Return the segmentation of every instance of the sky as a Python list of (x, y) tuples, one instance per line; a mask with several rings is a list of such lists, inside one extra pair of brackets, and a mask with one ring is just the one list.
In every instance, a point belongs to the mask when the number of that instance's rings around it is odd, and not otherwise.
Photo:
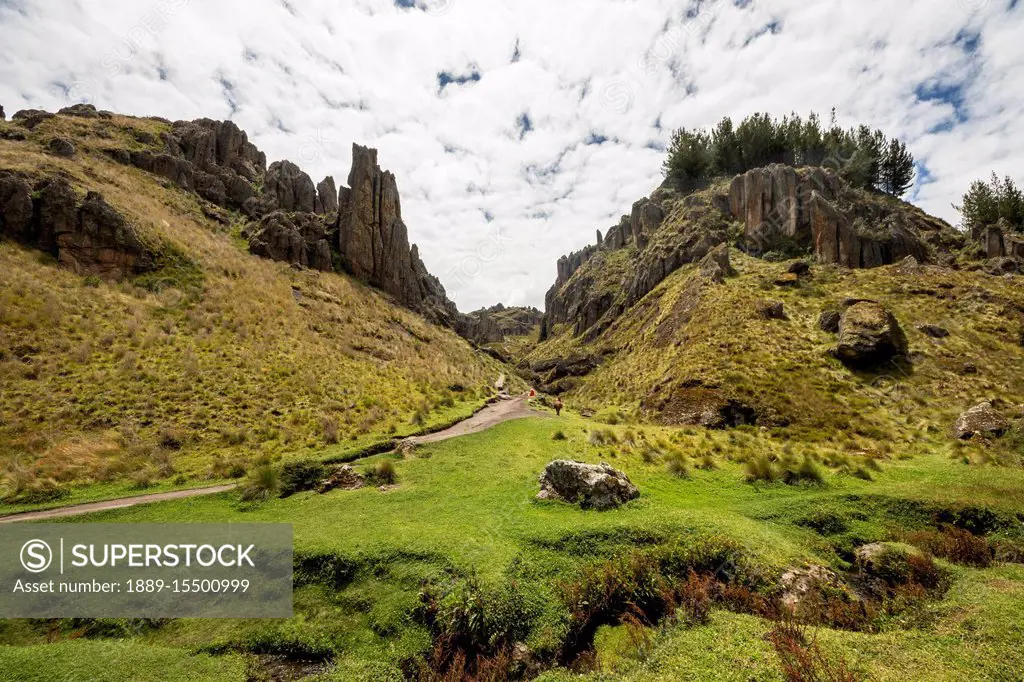
[(396, 174), (411, 240), (463, 312), (494, 304), (543, 306), (544, 294), (554, 281), (558, 256), (586, 246), (660, 184), (666, 144), (675, 127), (710, 127), (724, 116), (818, 112), (825, 120), (834, 106), (843, 125), (863, 123), (903, 138), (918, 161), (918, 182), (907, 199), (956, 225), (959, 217), (952, 207), (973, 180), (997, 172), (1024, 181), (1024, 0), (391, 0), (0, 0), (0, 101), (9, 115), (22, 108), (56, 109), (83, 100), (120, 113), (182, 119), (233, 119), (272, 160), (291, 159), (318, 181), (327, 175), (346, 182), (353, 141), (378, 148), (380, 165)]

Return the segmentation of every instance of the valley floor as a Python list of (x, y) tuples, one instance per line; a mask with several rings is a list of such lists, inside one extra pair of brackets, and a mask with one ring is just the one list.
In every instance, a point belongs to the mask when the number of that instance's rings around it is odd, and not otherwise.
[[(430, 657), (440, 620), (454, 613), (477, 614), (491, 632), (501, 632), (533, 657), (531, 674), (545, 680), (785, 680), (781, 658), (766, 636), (776, 625), (771, 620), (715, 602), (706, 621), (690, 625), (683, 619), (632, 623), (625, 617), (598, 624), (569, 669), (552, 658), (572, 628), (566, 594), (613, 558), (638, 557), (673, 548), (728, 547), (747, 573), (775, 580), (787, 569), (814, 563), (848, 571), (854, 548), (870, 542), (905, 540), (907, 532), (928, 529), (938, 514), (1010, 520), (988, 529), (991, 538), (1020, 546), (1024, 501), (1024, 469), (973, 465), (951, 457), (938, 438), (880, 460), (881, 470), (862, 478), (825, 468), (823, 486), (747, 483), (743, 462), (758, 454), (786, 455), (793, 445), (777, 433), (746, 429), (729, 432), (598, 424), (573, 414), (513, 420), (463, 437), (420, 445), (400, 460), (390, 454), (398, 474), (397, 488), (299, 494), (258, 504), (244, 503), (232, 492), (75, 517), (75, 522), (258, 522), (294, 524), (296, 548), (296, 615), (288, 621), (0, 621), (0, 678), (14, 680), (260, 680), (302, 675), (318, 680), (400, 680), (417, 672), (412, 662)], [(945, 594), (882, 617), (860, 632), (823, 627), (807, 630), (825, 661), (844, 661), (852, 680), (1019, 680), (1024, 663), (1024, 564), (998, 562), (981, 569), (937, 560), (950, 582)], [(538, 476), (549, 461), (560, 458), (609, 463), (630, 475), (642, 497), (613, 512), (586, 511), (566, 504), (535, 500)], [(673, 453), (681, 453), (688, 463), (684, 477), (669, 465)], [(833, 454), (801, 445), (801, 455), (824, 461)]]

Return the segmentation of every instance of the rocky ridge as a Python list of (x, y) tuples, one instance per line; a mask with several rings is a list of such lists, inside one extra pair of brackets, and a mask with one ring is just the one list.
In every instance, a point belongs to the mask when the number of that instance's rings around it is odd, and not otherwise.
[[(682, 194), (668, 184), (633, 205), (631, 213), (598, 237), (597, 243), (558, 260), (556, 282), (546, 295), (545, 335), (556, 325), (570, 325), (574, 334), (591, 341), (601, 335), (614, 321), (679, 267), (700, 260), (719, 244), (732, 243), (748, 254), (772, 260), (808, 255), (816, 262), (850, 268), (872, 268), (892, 264), (911, 256), (921, 263), (952, 263), (956, 252), (965, 246), (965, 236), (941, 221), (900, 200), (852, 188), (835, 173), (823, 168), (775, 165), (750, 171), (696, 192)], [(1020, 257), (1024, 263), (1024, 248), (1013, 237), (1005, 238), (994, 230), (985, 237), (990, 258)], [(610, 275), (617, 285), (604, 288), (598, 283)]]
[[(233, 122), (204, 119), (189, 121), (154, 120), (165, 129), (158, 135), (137, 131), (134, 146), (111, 145), (102, 150), (112, 159), (160, 177), (206, 201), (204, 212), (227, 225), (233, 220), (225, 210), (237, 212), (248, 223), (243, 232), (254, 255), (317, 270), (345, 272), (391, 295), (398, 303), (452, 329), (473, 327), (472, 320), (463, 320), (438, 279), (428, 272), (415, 245), (409, 243), (407, 227), (403, 221), (396, 177), (378, 166), (376, 150), (353, 144), (353, 160), (347, 187), (338, 187), (330, 176), (315, 184), (309, 175), (288, 160), (267, 164), (266, 157)], [(91, 221), (79, 221), (91, 241), (77, 240), (79, 257), (74, 258), (81, 270), (99, 269), (123, 276), (146, 264), (132, 238), (113, 250), (121, 253), (115, 259), (109, 240), (125, 230), (101, 230)], [(66, 108), (56, 114), (34, 110), (16, 112), (10, 129), (30, 131), (56, 116), (112, 119), (114, 115), (84, 104)], [(17, 211), (24, 211), (24, 190), (8, 190), (4, 202), (13, 202), (7, 232), (24, 230)], [(39, 237), (45, 250), (54, 251), (45, 228)], [(71, 249), (65, 246), (65, 260), (73, 258)], [(25, 135), (11, 137), (5, 129), (6, 138), (25, 140)], [(75, 153), (62, 145), (60, 154)], [(91, 260), (90, 251), (101, 251)]]

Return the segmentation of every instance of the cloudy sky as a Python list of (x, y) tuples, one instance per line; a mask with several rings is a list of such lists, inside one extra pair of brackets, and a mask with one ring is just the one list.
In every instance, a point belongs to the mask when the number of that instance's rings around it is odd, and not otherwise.
[(958, 219), (951, 207), (972, 180), (996, 170), (1024, 181), (1024, 2), (1013, 0), (469, 0), (0, 0), (0, 102), (9, 114), (27, 106), (55, 110), (70, 101), (89, 101), (117, 112), (173, 118), (230, 118), (246, 130), (270, 160), (292, 159), (318, 180), (329, 173), (343, 183), (348, 171), (352, 141), (379, 147), (381, 165), (397, 174), (410, 237), (463, 311), (498, 302), (541, 306), (559, 255), (584, 246), (660, 183), (665, 144), (673, 127), (711, 126), (724, 115), (827, 111), (836, 106), (842, 123), (864, 122), (905, 138), (921, 165), (911, 201), (954, 223)]

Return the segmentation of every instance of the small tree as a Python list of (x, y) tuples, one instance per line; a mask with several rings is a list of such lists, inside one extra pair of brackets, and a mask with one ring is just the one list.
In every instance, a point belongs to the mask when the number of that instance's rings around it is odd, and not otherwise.
[(902, 197), (912, 187), (915, 172), (914, 167), (914, 158), (903, 143), (894, 137), (889, 143), (881, 164), (881, 189), (886, 192), (896, 197)]
[(689, 131), (684, 128), (680, 128), (673, 133), (669, 150), (669, 155), (664, 164), (664, 170), (667, 176), (678, 181), (690, 184), (697, 182), (709, 176), (713, 167), (713, 159), (710, 136), (702, 130)]
[(1003, 220), (1014, 231), (1024, 231), (1024, 195), (1009, 176), (1001, 179), (993, 172), (990, 183), (980, 180), (973, 182), (968, 191), (963, 197), (962, 204), (953, 206), (962, 216), (962, 226), (976, 238), (980, 236), (982, 230)]

